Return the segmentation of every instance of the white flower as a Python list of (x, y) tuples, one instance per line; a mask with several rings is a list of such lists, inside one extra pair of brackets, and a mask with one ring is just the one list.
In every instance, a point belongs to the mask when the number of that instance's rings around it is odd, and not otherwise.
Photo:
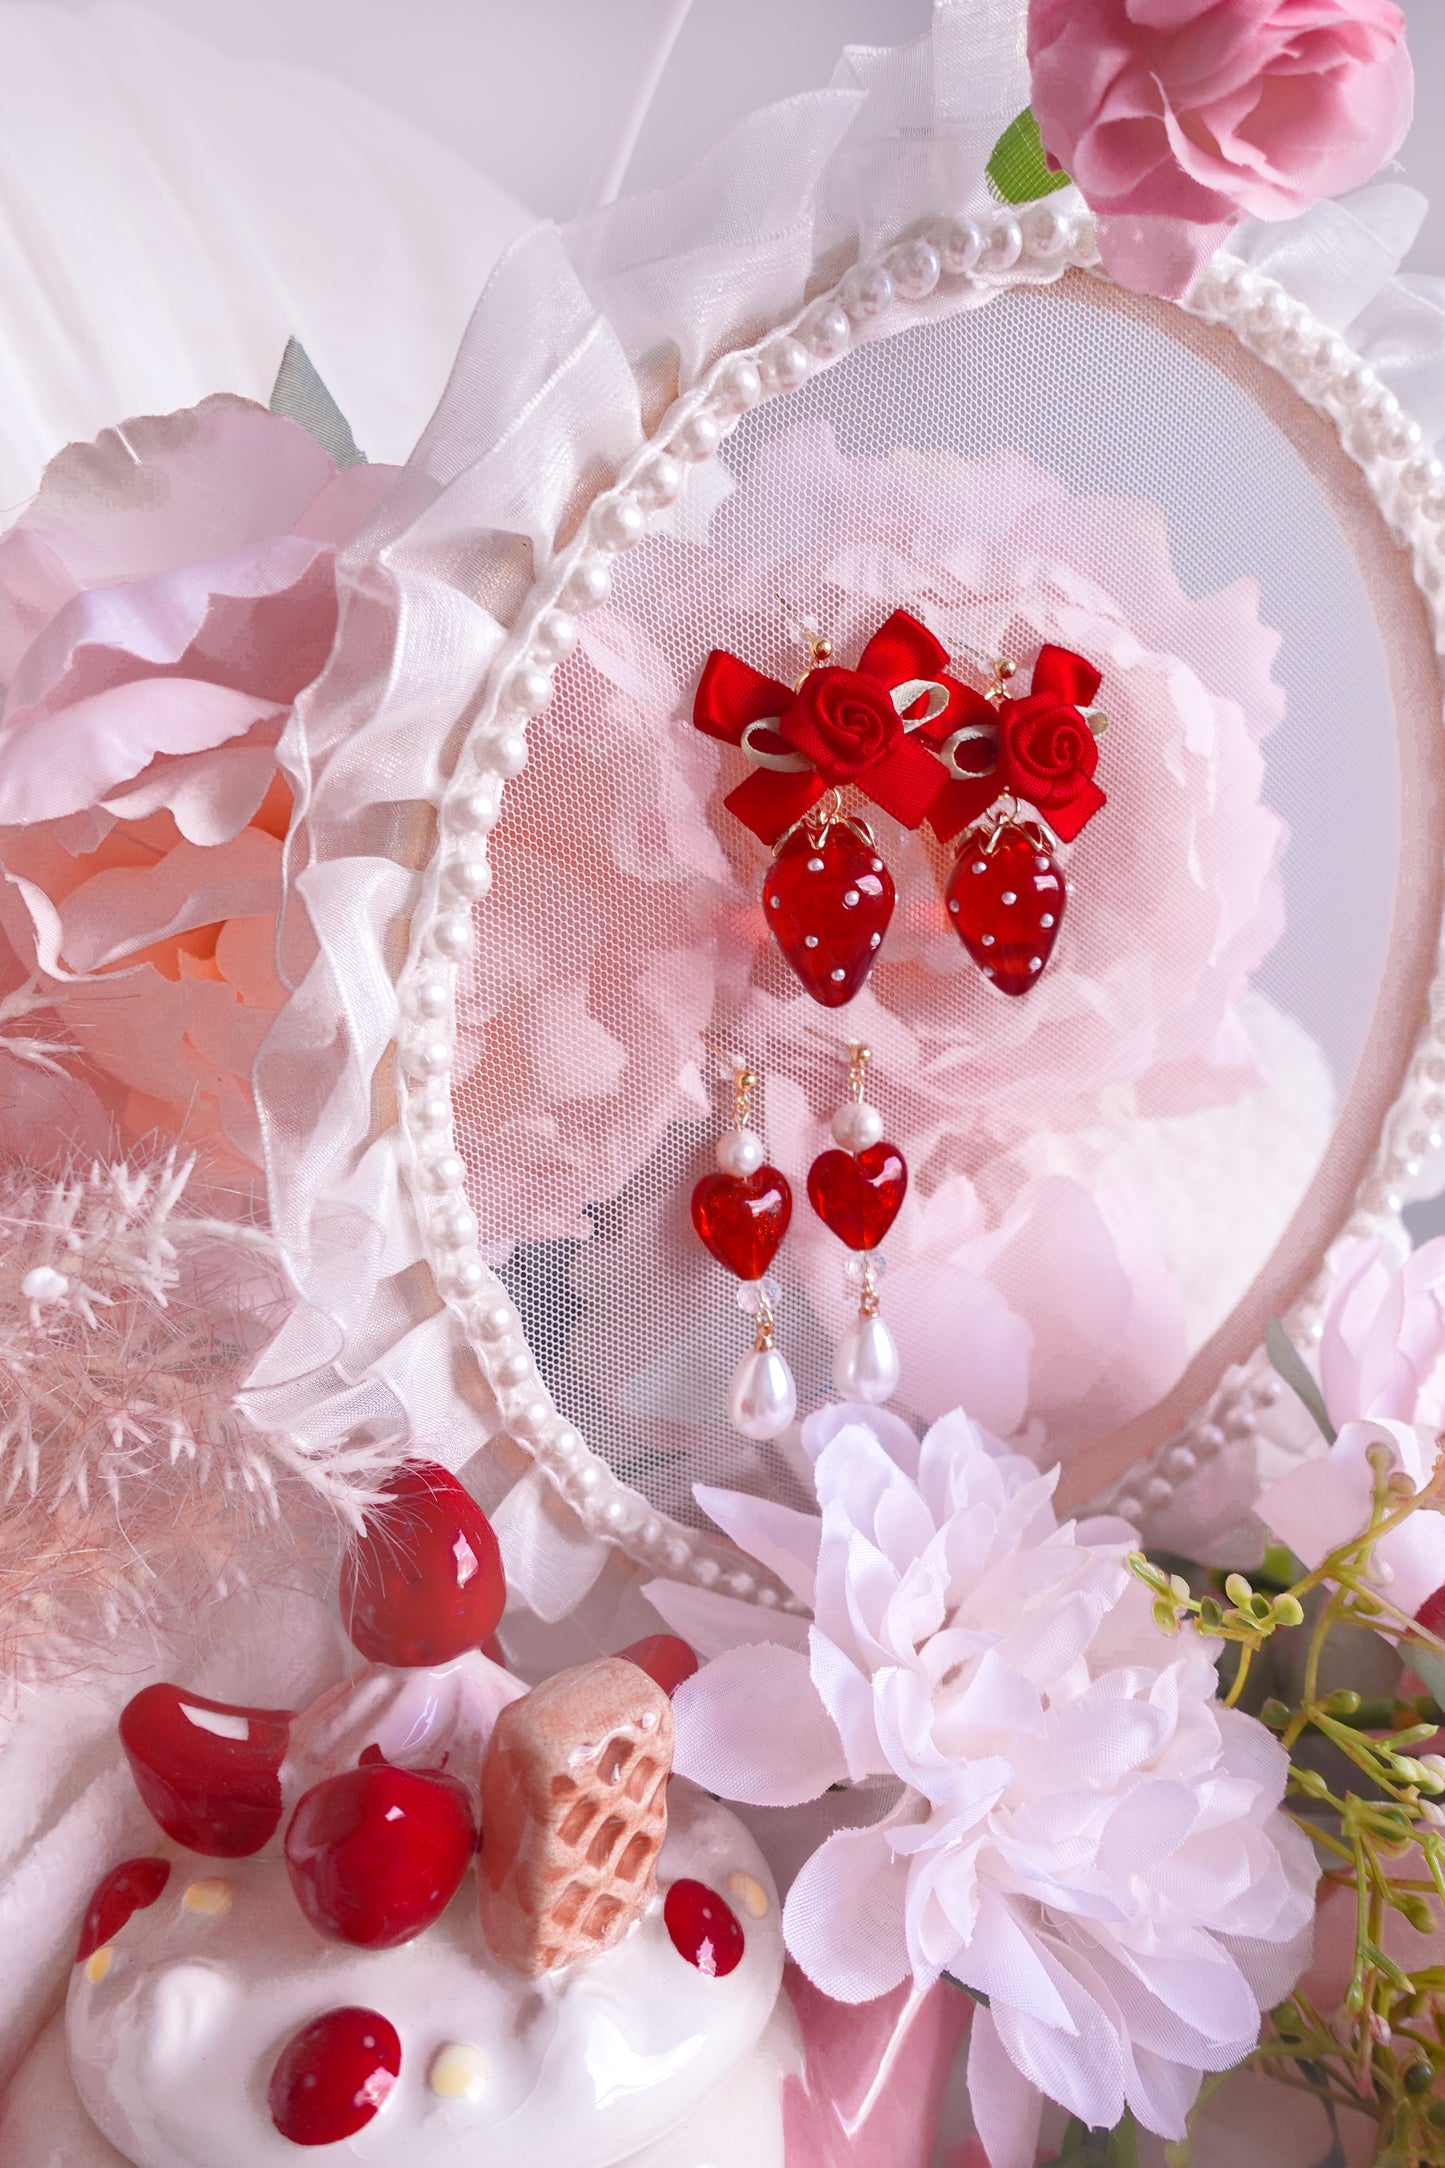
[(1203, 2072), (1229, 2068), (1255, 2044), (1261, 2012), (1285, 1993), (1306, 1961), (1317, 1868), (1308, 1842), (1279, 1812), (1287, 1757), (1260, 1724), (1219, 1704), (1209, 1649), (1195, 1638), (1165, 1640), (1125, 1562), (1132, 1535), (1120, 1522), (1059, 1526), (1050, 1503), (1057, 1475), (1040, 1473), (955, 1412), (918, 1441), (894, 1417), (844, 1407), (805, 1424), (822, 1520), (739, 1494), (698, 1491), (714, 1520), (785, 1579), (812, 1611), (812, 1624), (660, 1583), (648, 1592), (670, 1623), (717, 1654), (677, 1695), (678, 1769), (716, 1793), (765, 1806), (798, 1804), (845, 1780), (876, 1785), (885, 1813), (869, 1827), (836, 1829), (807, 1860), (787, 1896), (784, 1927), (791, 1953), (826, 1994), (853, 2003), (884, 1993), (909, 1974), (924, 1987), (946, 1972), (988, 2001), (974, 2017), (968, 2079), (979, 2131), (995, 2168), (1032, 2164), (1043, 2094), (1095, 2127), (1116, 2124), (1127, 2106), (1146, 2128), (1177, 2138)]

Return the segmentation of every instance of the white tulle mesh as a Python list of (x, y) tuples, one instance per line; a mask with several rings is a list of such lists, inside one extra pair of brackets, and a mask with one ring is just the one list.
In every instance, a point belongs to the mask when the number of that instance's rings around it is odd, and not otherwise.
[[(729, 1276), (700, 1249), (686, 1207), (730, 1105), (724, 1069), (700, 1035), (762, 1070), (758, 1124), (795, 1190), (794, 1227), (776, 1263), (780, 1335), (807, 1407), (828, 1396), (831, 1346), (851, 1315), (841, 1247), (808, 1210), (803, 1179), (843, 1090), (842, 1044), (866, 1038), (875, 1054), (870, 1094), (913, 1169), (913, 1193), (888, 1244), (883, 1309), (905, 1359), (897, 1405), (925, 1419), (962, 1400), (1004, 1433), (1048, 1432), (1053, 1452), (1100, 1437), (1155, 1403), (1262, 1264), (1312, 1175), (1364, 1034), (1389, 920), (1388, 879), (1339, 880), (1341, 842), (1381, 868), (1393, 857), (1395, 783), (1378, 633), (1334, 515), (1298, 456), (1248, 394), (1137, 311), (1101, 306), (1088, 283), (1028, 293), (870, 347), (747, 419), (660, 533), (619, 562), (611, 605), (589, 619), (493, 839), (494, 881), (461, 990), (455, 1105), (483, 1246), (517, 1299), (532, 1349), (559, 1404), (622, 1475), (686, 1520), (698, 1480), (788, 1490), (786, 1449), (750, 1446), (725, 1423), (726, 1378), (750, 1339)], [(720, 804), (745, 764), (690, 727), (691, 690), (709, 647), (725, 646), (778, 677), (801, 666), (778, 595), (824, 624), (845, 663), (895, 605), (923, 616), (976, 678), (981, 657), (1062, 640), (1101, 664), (1109, 725), (1098, 774), (1112, 801), (1067, 855), (1073, 891), (1061, 944), (1039, 988), (1017, 1003), (990, 990), (945, 923), (940, 891), (952, 854), (866, 807), (901, 898), (872, 986), (844, 1011), (824, 1011), (804, 997), (764, 931), (758, 895), (769, 856)]]

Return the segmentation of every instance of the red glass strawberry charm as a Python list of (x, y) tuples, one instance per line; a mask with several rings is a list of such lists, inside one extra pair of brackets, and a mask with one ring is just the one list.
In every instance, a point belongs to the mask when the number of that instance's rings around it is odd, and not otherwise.
[(402, 2055), (397, 2029), (378, 2012), (351, 2005), (324, 2013), (293, 2035), (276, 2061), (268, 2087), (268, 2103), (274, 2124), (282, 2136), (298, 2146), (333, 2144), (363, 2129), (384, 2104), (399, 2077)]
[(764, 882), (763, 897), (767, 925), (806, 992), (820, 1004), (831, 1009), (850, 1002), (865, 984), (894, 911), (895, 885), (865, 826), (849, 820), (826, 820), (800, 828), (783, 841)]
[(1053, 950), (1061, 926), (1066, 900), (1065, 880), (1041, 830), (1033, 824), (1006, 819), (988, 833), (976, 827), (965, 838), (947, 882), (945, 898), (950, 920), (967, 950), (1001, 992), (1016, 996), (1028, 992), (1036, 983)]
[(142, 1690), (126, 1706), (119, 1721), (120, 1738), (144, 1804), (167, 1836), (191, 1850), (216, 1857), (246, 1857), (264, 1847), (279, 1825), (282, 1806), (279, 1772), (289, 1739), (290, 1712), (236, 1707), (190, 1694), (162, 1682)]
[(126, 1861), (107, 1874), (92, 1894), (83, 1922), (74, 1961), (78, 1965), (112, 1940), (136, 1911), (145, 1909), (156, 1902), (164, 1890), (172, 1870), (169, 1861), (151, 1856)]
[(363, 1532), (351, 1540), (342, 1561), (339, 1596), (342, 1620), (355, 1645), (370, 1661), (412, 1668), (438, 1666), (484, 1644), (494, 1632), (505, 1606), (506, 1592), (499, 1547), (488, 1519), (456, 1478), (435, 1462), (418, 1459), (404, 1462), (383, 1485), (383, 1503), (368, 1514)]
[(908, 1178), (906, 1164), (898, 1148), (882, 1140), (856, 1153), (841, 1149), (828, 1149), (814, 1160), (808, 1174), (808, 1195), (814, 1210), (830, 1231), (855, 1252), (870, 1252), (879, 1246), (893, 1224), (905, 1196)]
[(707, 1977), (725, 1977), (735, 1969), (745, 1953), (745, 1938), (741, 1925), (725, 1901), (705, 1885), (689, 1878), (672, 1883), (664, 1899), (664, 1923), (677, 1952)]
[(468, 1795), (460, 1782), (440, 1772), (401, 1769), (377, 1758), (319, 1782), (300, 1799), (286, 1832), (285, 1857), (296, 1899), (311, 1924), (326, 1937), (370, 1949), (392, 1948), (417, 1936), (439, 1917), (457, 1890), (475, 1849), (475, 1825)]

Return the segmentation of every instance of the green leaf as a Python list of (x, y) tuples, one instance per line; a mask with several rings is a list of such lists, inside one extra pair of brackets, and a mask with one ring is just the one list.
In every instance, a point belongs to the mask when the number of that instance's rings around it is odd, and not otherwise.
[(1126, 2110), (1121, 2122), (1111, 2130), (1087, 2128), (1077, 2117), (1071, 2119), (1064, 2134), (1061, 2150), (1051, 2168), (1138, 2168), (1138, 2132), (1132, 2113)]
[(1003, 203), (1026, 204), (1071, 185), (1069, 176), (1048, 166), (1037, 122), (1031, 108), (1025, 108), (1009, 126), (996, 143), (985, 170), (992, 193)]
[(1334, 1445), (1337, 1434), (1329, 1418), (1319, 1386), (1277, 1317), (1271, 1318), (1266, 1326), (1265, 1347), (1272, 1366), (1305, 1407), (1329, 1444)]
[(340, 409), (301, 344), (293, 336), (286, 345), (269, 402), (271, 412), (292, 419), (308, 431), (341, 469), (366, 462)]
[(1401, 1653), (1404, 1659), (1423, 1681), (1438, 1704), (1445, 1708), (1445, 1655), (1432, 1648), (1405, 1637), (1400, 1643)]

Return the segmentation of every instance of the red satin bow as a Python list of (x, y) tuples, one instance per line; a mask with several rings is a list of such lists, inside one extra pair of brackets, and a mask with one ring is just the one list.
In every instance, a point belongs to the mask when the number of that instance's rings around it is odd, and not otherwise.
[[(730, 811), (766, 843), (773, 845), (832, 788), (852, 784), (904, 825), (915, 829), (926, 819), (944, 841), (971, 825), (1006, 791), (1035, 808), (1063, 841), (1072, 840), (1106, 800), (1093, 778), (1098, 746), (1082, 712), (1099, 689), (1100, 673), (1082, 657), (1053, 645), (1040, 650), (1028, 695), (994, 703), (947, 674), (947, 650), (920, 621), (899, 609), (873, 634), (852, 671), (829, 665), (810, 670), (793, 690), (723, 650), (710, 652), (695, 695), (694, 726), (718, 739), (750, 751), (799, 761), (796, 767), (759, 766), (724, 799)], [(900, 715), (891, 693), (917, 679), (943, 688), (948, 700), (938, 715), (905, 729), (929, 698), (922, 692)], [(972, 742), (988, 765), (960, 780), (936, 756), (956, 734), (972, 725), (981, 733), (957, 749), (960, 766)]]
[[(938, 837), (946, 842), (979, 819), (1005, 791), (1035, 808), (1062, 841), (1072, 841), (1107, 800), (1094, 778), (1099, 749), (1082, 710), (1093, 703), (1102, 674), (1084, 658), (1059, 646), (1045, 645), (1034, 664), (1029, 694), (995, 703), (962, 684), (946, 712), (921, 728), (918, 736), (938, 751), (955, 732), (973, 725), (982, 733), (972, 741), (988, 764), (963, 780), (951, 777), (927, 816)], [(959, 766), (968, 766), (966, 745), (955, 756)]]
[[(963, 687), (944, 676), (948, 652), (927, 628), (900, 609), (872, 636), (853, 671), (829, 665), (809, 671), (796, 690), (761, 674), (725, 650), (709, 653), (695, 696), (693, 723), (707, 734), (739, 747), (751, 725), (768, 723), (759, 750), (806, 759), (811, 765), (789, 771), (760, 766), (726, 797), (727, 808), (767, 844), (774, 844), (832, 787), (855, 783), (869, 799), (910, 828), (918, 828), (950, 781), (946, 772), (905, 725), (890, 698), (892, 688), (920, 678), (944, 684), (950, 698), (937, 723), (945, 723)], [(909, 705), (921, 709), (925, 694)]]

